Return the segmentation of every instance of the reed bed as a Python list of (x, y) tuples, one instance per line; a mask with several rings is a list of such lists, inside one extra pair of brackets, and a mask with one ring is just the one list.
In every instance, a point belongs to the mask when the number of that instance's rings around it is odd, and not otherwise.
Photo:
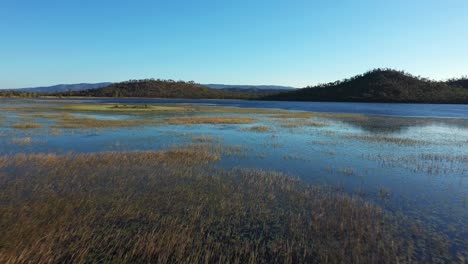
[(176, 117), (167, 119), (168, 123), (174, 125), (182, 125), (203, 124), (247, 124), (252, 123), (256, 120), (249, 117), (217, 116), (196, 116), (192, 117)]
[(74, 263), (95, 262), (136, 263), (151, 262), (170, 263), (385, 263), (424, 262), (449, 259), (446, 245), (416, 226), (406, 230), (381, 209), (358, 198), (323, 187), (309, 186), (296, 179), (278, 173), (258, 170), (221, 170), (211, 165), (222, 157), (215, 151), (218, 147), (194, 145), (160, 152), (132, 152), (58, 155), (47, 154), (3, 156), (0, 160), (0, 263)]

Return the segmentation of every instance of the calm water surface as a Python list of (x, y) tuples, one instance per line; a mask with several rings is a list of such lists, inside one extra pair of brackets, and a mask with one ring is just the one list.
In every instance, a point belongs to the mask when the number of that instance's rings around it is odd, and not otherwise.
[(278, 109), (302, 111), (338, 113), (351, 113), (375, 115), (401, 116), (412, 117), (429, 117), (452, 118), (461, 118), (468, 119), (468, 105), (454, 104), (402, 104), (380, 103), (351, 103), (329, 102), (290, 102), (276, 101), (218, 100), (178, 99), (93, 99), (79, 99), (84, 102), (109, 103), (146, 104), (176, 103), (207, 104), (223, 106), (249, 108), (257, 108)]

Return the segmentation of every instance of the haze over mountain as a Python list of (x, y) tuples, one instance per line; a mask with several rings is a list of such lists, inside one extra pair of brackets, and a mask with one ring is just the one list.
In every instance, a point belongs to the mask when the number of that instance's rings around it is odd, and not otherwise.
[(52, 93), (70, 91), (68, 90), (76, 91), (99, 88), (107, 86), (111, 84), (111, 82), (103, 82), (99, 83), (89, 83), (67, 84), (61, 84), (50, 86), (32, 87), (28, 88), (6, 89), (7, 90), (21, 91), (26, 92), (47, 93)]
[[(218, 84), (201, 84), (203, 86), (214, 89), (222, 89), (227, 91), (244, 93), (261, 94), (268, 94), (277, 93), (281, 91), (296, 89), (296, 88), (287, 86), (267, 85), (240, 85)], [(25, 92), (48, 93), (54, 93), (72, 91), (80, 91), (89, 89), (93, 89), (105, 87), (112, 84), (112, 82), (103, 82), (99, 83), (89, 83), (67, 84), (60, 84), (51, 86), (31, 87), (27, 88), (5, 89), (6, 90), (20, 91)]]
[(417, 77), (405, 72), (389, 69), (375, 69), (364, 74), (355, 76), (351, 78), (326, 84), (320, 84), (315, 86), (277, 94), (264, 97), (263, 99), (268, 100), (305, 101), (355, 102), (383, 102), (406, 103), (468, 103), (468, 89), (462, 87), (467, 84), (466, 79), (459, 79), (451, 82), (433, 81), (426, 78)]

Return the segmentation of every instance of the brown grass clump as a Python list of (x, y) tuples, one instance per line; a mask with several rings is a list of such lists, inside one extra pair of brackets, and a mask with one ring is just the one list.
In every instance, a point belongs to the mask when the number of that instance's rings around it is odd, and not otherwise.
[(12, 125), (13, 128), (20, 129), (31, 129), (38, 128), (42, 127), (41, 124), (37, 123), (18, 123), (20, 124), (16, 124)]
[(220, 116), (196, 116), (192, 117), (176, 117), (167, 119), (170, 125), (171, 124), (179, 125), (204, 124), (247, 124), (252, 123), (255, 121), (253, 118), (245, 117), (240, 117)]
[(403, 225), (395, 226), (381, 209), (358, 198), (320, 187), (308, 186), (295, 179), (273, 172), (254, 170), (220, 170), (209, 165), (220, 158), (217, 148), (204, 145), (194, 145), (160, 152), (101, 153), (95, 154), (58, 155), (48, 154), (3, 156), (0, 160), (0, 263), (33, 263), (108, 262), (131, 263), (157, 262), (164, 263), (324, 263), (373, 263), (424, 262), (445, 258), (446, 247), (435, 240), (430, 240), (420, 227), (402, 231)]

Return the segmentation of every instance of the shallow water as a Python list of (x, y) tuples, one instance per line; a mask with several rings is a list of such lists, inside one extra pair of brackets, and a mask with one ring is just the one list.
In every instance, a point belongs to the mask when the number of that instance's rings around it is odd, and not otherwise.
[[(256, 108), (277, 109), (318, 112), (341, 113), (350, 113), (374, 115), (416, 117), (462, 118), (468, 119), (468, 105), (456, 104), (405, 104), (383, 103), (325, 102), (300, 102), (278, 101), (235, 100), (179, 99), (121, 99), (117, 98), (107, 99), (87, 98), (78, 100), (84, 102), (130, 104), (153, 104), (176, 103), (203, 104), (234, 107), (249, 108)], [(72, 101), (77, 99), (68, 99)]]
[[(242, 152), (223, 158), (218, 165), (224, 167), (259, 168), (280, 171), (302, 179), (307, 183), (327, 185), (343, 189), (380, 205), (387, 210), (401, 213), (424, 224), (428, 228), (445, 234), (460, 248), (467, 248), (468, 232), (467, 227), (468, 215), (468, 105), (400, 105), (378, 104), (322, 103), (259, 102), (249, 101), (219, 101), (206, 100), (201, 103), (219, 104), (227, 106), (273, 108), (316, 111), (407, 116), (436, 116), (441, 118), (362, 116), (343, 118), (331, 116), (307, 117), (308, 121), (318, 122), (324, 126), (285, 126), (280, 119), (258, 114), (162, 113), (127, 114), (123, 113), (84, 112), (70, 113), (74, 116), (104, 120), (149, 120), (155, 123), (149, 125), (128, 127), (106, 127), (79, 129), (54, 128), (55, 119), (28, 116), (39, 112), (62, 113), (57, 109), (62, 103), (44, 100), (34, 101), (4, 100), (0, 106), (0, 155), (22, 153), (54, 153), (153, 150), (165, 149), (172, 146), (198, 143), (199, 138), (231, 146), (240, 146)], [(258, 119), (254, 124), (224, 125), (171, 125), (163, 121), (167, 118), (181, 115), (220, 115), (249, 116)], [(128, 103), (188, 103), (192, 100), (132, 100), (123, 100)], [(40, 128), (30, 129), (15, 129), (12, 124), (30, 122), (42, 124)], [(269, 131), (263, 132), (249, 131), (251, 127), (259, 125), (267, 127)], [(23, 111), (19, 109), (40, 105), (41, 109)], [(112, 99), (104, 102), (123, 102)], [(103, 101), (92, 99), (95, 103)]]

